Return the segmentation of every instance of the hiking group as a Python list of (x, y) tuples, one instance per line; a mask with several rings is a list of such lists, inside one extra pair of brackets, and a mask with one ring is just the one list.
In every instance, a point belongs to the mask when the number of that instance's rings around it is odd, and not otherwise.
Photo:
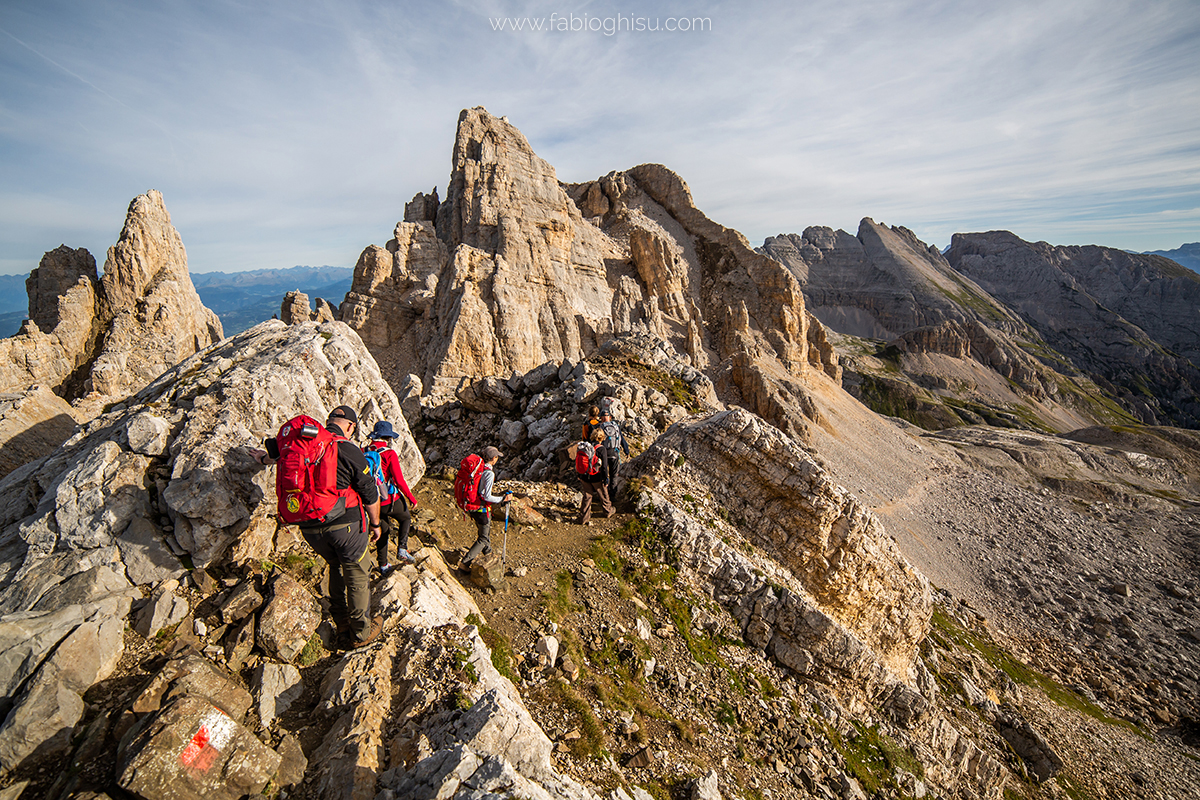
[[(370, 618), (369, 557), (373, 544), (381, 577), (396, 569), (388, 557), (390, 536), (394, 532), (397, 565), (415, 563), (407, 545), (412, 524), (411, 510), (419, 504), (404, 476), (394, 444), (399, 435), (386, 419), (375, 424), (362, 450), (351, 441), (358, 428), (358, 414), (344, 404), (333, 409), (324, 425), (304, 414), (288, 420), (274, 437), (263, 439), (263, 449), (252, 449), (249, 454), (263, 466), (275, 465), (279, 521), (297, 526), (306, 542), (329, 566), (329, 610), (338, 631), (339, 646), (356, 649), (379, 638), (383, 620)], [(593, 406), (584, 424), (582, 441), (567, 450), (583, 492), (578, 524), (590, 524), (592, 504), (597, 497), (608, 518), (616, 514), (611, 499), (622, 455), (630, 451), (612, 414), (609, 397), (599, 406)], [(459, 570), (468, 574), (479, 556), (492, 554), (491, 533), (492, 505), (505, 505), (505, 537), (512, 492), (495, 495), (495, 467), (503, 454), (494, 445), (461, 460), (454, 484), (455, 503), (476, 524), (477, 537), (459, 563)]]
[(607, 517), (611, 518), (615, 513), (612, 498), (614, 494), (621, 453), (629, 456), (629, 449), (611, 412), (611, 398), (606, 397), (600, 406), (592, 406), (582, 428), (582, 440), (573, 446), (571, 456), (574, 460), (576, 475), (581, 485), (582, 495), (581, 506), (577, 524), (590, 525), (592, 503), (598, 497)]

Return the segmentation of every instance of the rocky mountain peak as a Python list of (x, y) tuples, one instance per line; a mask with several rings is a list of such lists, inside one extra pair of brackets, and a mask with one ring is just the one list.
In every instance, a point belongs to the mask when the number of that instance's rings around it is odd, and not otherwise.
[(368, 247), (358, 261), (354, 285), (339, 313), (361, 335), (395, 385), (414, 374), (432, 403), (452, 399), (465, 382), (526, 372), (548, 361), (580, 360), (619, 334), (648, 334), (662, 340), (688, 362), (787, 430), (801, 431), (806, 424), (797, 409), (815, 409), (802, 399), (804, 383), (788, 378), (809, 371), (836, 377), (839, 370), (819, 324), (808, 315), (797, 281), (775, 261), (755, 252), (740, 233), (715, 223), (696, 208), (686, 182), (662, 165), (643, 165), (584, 184), (560, 184), (552, 166), (537, 156), (522, 133), (506, 120), (474, 107), (461, 113), (447, 193), (432, 222), (423, 195), (413, 200), (386, 247)]
[(151, 191), (132, 200), (120, 238), (108, 253), (103, 278), (98, 278), (93, 257), (85, 250), (60, 247), (46, 255), (27, 281), (33, 327), (0, 342), (0, 388), (13, 392), (40, 383), (53, 388), (59, 395), (76, 403), (80, 417), (94, 416), (103, 405), (134, 393), (180, 360), (222, 339), (222, 327), (216, 315), (203, 306), (188, 274), (186, 252), (158, 191)]

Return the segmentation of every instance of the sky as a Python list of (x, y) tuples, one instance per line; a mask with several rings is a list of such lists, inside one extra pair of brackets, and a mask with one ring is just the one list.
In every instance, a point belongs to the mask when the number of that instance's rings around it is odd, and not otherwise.
[(149, 189), (160, 189), (195, 272), (353, 264), (365, 246), (385, 243), (414, 193), (446, 186), (458, 113), (477, 104), (510, 119), (565, 182), (579, 182), (647, 162), (663, 163), (685, 178), (701, 211), (759, 245), (768, 236), (822, 224), (855, 232), (861, 217), (910, 228), (924, 241), (944, 249), (953, 233), (1000, 229), (1056, 244), (1098, 244), (1135, 250), (1168, 249), (1200, 239), (1200, 5), (1196, 0), (978, 0), (854, 0), (783, 2), (515, 2), (369, 2), (365, 0), (0, 0), (0, 274), (25, 273), (58, 244), (89, 248), (102, 268), (105, 251), (116, 242), (130, 200)]

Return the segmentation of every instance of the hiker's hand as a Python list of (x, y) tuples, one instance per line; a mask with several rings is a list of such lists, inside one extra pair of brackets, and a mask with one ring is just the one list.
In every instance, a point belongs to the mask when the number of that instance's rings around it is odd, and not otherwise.
[(267, 451), (258, 448), (249, 450), (249, 455), (262, 466), (267, 466), (270, 462)]
[(369, 540), (371, 544), (375, 544), (380, 537), (381, 533), (381, 525), (370, 525), (370, 535)]

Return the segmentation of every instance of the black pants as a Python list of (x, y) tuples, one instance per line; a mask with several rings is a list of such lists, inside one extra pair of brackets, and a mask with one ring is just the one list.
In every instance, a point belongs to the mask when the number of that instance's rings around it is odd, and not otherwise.
[(411, 517), (406, 498), (399, 496), (391, 503), (380, 508), (381, 522), (381, 534), (376, 544), (377, 552), (377, 562), (380, 566), (388, 562), (387, 550), (388, 546), (390, 529), (394, 527), (396, 531), (396, 545), (398, 550), (408, 550), (408, 540), (411, 527)]
[(340, 630), (345, 625), (356, 640), (364, 640), (370, 629), (369, 609), (370, 597), (368, 585), (369, 539), (363, 528), (360, 508), (354, 508), (334, 524), (300, 529), (304, 539), (329, 565), (330, 612)]
[(610, 500), (615, 500), (615, 485), (620, 463), (620, 455), (610, 455), (607, 459), (608, 480), (607, 484)]
[(487, 507), (479, 511), (469, 512), (470, 516), (477, 525), (478, 533), (476, 540), (468, 552), (463, 558), (460, 563), (465, 566), (469, 565), (477, 557), (482, 553), (486, 554), (492, 551), (490, 543), (490, 511)]

